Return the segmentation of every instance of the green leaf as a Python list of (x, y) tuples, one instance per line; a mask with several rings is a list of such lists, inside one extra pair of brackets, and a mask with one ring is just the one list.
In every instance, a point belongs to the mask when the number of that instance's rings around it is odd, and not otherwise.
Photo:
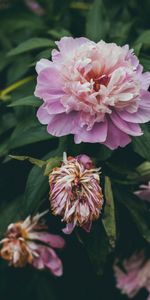
[[(24, 208), (27, 214), (31, 213), (32, 212), (37, 212), (42, 203), (43, 199), (46, 196), (48, 198), (48, 194), (49, 184), (47, 176), (44, 176), (43, 171), (44, 170), (36, 166), (34, 166), (30, 172), (27, 181), (25, 191), (25, 208)], [(49, 152), (43, 159), (43, 160), (47, 160), (48, 163), (49, 161), (49, 173), (48, 173), (44, 175), (48, 175), (53, 168), (59, 165), (59, 157), (57, 160), (57, 157), (49, 157), (55, 152)], [(47, 201), (48, 204), (48, 199)]]
[(98, 150), (96, 155), (100, 161), (104, 161), (110, 158), (113, 152), (113, 151), (106, 147), (107, 146), (101, 145), (100, 146)]
[(142, 46), (142, 43), (138, 43), (137, 45), (137, 43), (133, 45), (133, 47), (135, 55), (139, 56)]
[(1, 115), (0, 124), (0, 134), (2, 134), (8, 130), (12, 128), (16, 125), (16, 119), (13, 113), (8, 112), (6, 113), (2, 116)]
[(46, 274), (38, 272), (38, 280), (36, 280), (36, 287), (35, 285), (36, 293), (36, 300), (54, 300), (59, 299), (57, 294), (57, 290), (53, 284), (52, 278), (51, 278), (48, 273), (46, 278)]
[(17, 60), (13, 61), (13, 62), (9, 67), (7, 74), (7, 84), (9, 85), (15, 82), (20, 79), (20, 78), (26, 74), (29, 69), (32, 59), (30, 55), (24, 55), (23, 59), (22, 56), (18, 57)]
[(140, 58), (140, 62), (143, 66), (145, 71), (150, 71), (150, 56), (143, 56)]
[(52, 47), (54, 46), (54, 42), (46, 38), (32, 38), (20, 44), (15, 48), (10, 51), (9, 51), (7, 55), (10, 56), (21, 54), (35, 49), (43, 48), (48, 47)]
[(46, 161), (41, 160), (28, 156), (19, 156), (9, 155), (10, 158), (22, 161), (26, 160), (35, 165), (36, 165), (41, 168), (45, 165), (46, 165)]
[(150, 30), (145, 30), (145, 31), (141, 33), (141, 34), (136, 41), (137, 44), (140, 43), (150, 46)]
[(101, 275), (103, 274), (103, 270), (109, 253), (109, 245), (105, 230), (104, 229), (102, 225), (102, 224), (97, 223), (91, 234), (89, 235), (88, 236), (84, 242), (85, 242), (85, 246), (90, 259), (94, 269), (96, 271), (97, 275)]
[(99, 41), (101, 39), (105, 38), (107, 31), (108, 33), (109, 27), (109, 22), (107, 18), (107, 15), (105, 11), (103, 0), (95, 0), (88, 14), (86, 28), (86, 36), (91, 39), (95, 41)]
[(44, 175), (46, 175), (46, 176), (50, 174), (50, 173), (54, 167), (59, 166), (62, 160), (62, 158), (60, 157), (56, 157), (58, 156), (51, 158), (47, 161), (46, 166), (44, 171)]
[(29, 96), (22, 98), (12, 102), (12, 103), (8, 105), (8, 107), (21, 106), (28, 106), (39, 107), (41, 105), (42, 101), (34, 96)]
[(63, 28), (59, 28), (58, 30), (56, 29), (52, 29), (48, 30), (48, 32), (47, 33), (51, 35), (54, 39), (58, 39), (58, 40), (65, 36), (71, 36), (71, 33), (67, 30)]
[(144, 239), (149, 243), (150, 243), (150, 234), (149, 217), (149, 213), (144, 204), (141, 200), (137, 200), (137, 198), (132, 194), (125, 190), (121, 187), (121, 193), (118, 188), (115, 192), (117, 200), (120, 202), (127, 208), (131, 215), (139, 231)]
[(30, 121), (28, 125), (24, 122), (20, 123), (18, 123), (18, 125), (15, 130), (14, 130), (10, 140), (10, 149), (15, 149), (15, 148), (30, 144), (41, 141), (48, 140), (54, 138), (47, 133), (45, 126), (41, 126), (40, 124), (35, 123), (30, 125)]
[(145, 162), (141, 164), (136, 168), (136, 172), (131, 172), (127, 177), (127, 179), (133, 180), (135, 183), (138, 182), (145, 182), (143, 181), (148, 182), (150, 179), (150, 162), (146, 162), (148, 161)]
[(43, 175), (43, 170), (40, 168), (36, 166), (34, 166), (30, 172), (27, 181), (24, 196), (25, 205), (24, 209), (27, 215), (31, 213), (36, 213), (39, 209), (39, 208), (43, 201), (43, 199), (46, 195), (47, 193), (47, 199), (48, 197), (48, 190), (49, 186), (48, 179), (47, 177)]
[(113, 197), (113, 193), (111, 185), (111, 181), (110, 181), (109, 177), (105, 177), (105, 191), (104, 189), (105, 197), (105, 204), (103, 217), (102, 222), (109, 240), (111, 247), (113, 248), (115, 247), (116, 239), (116, 227), (115, 210), (114, 200)]
[(6, 231), (7, 227), (11, 222), (15, 222), (20, 220), (21, 219), (25, 217), (21, 208), (22, 208), (23, 200), (23, 196), (19, 197), (10, 203), (1, 204), (0, 211), (1, 209), (0, 227), (0, 237), (4, 237), (3, 236)]
[(2, 142), (0, 144), (0, 157), (2, 157), (8, 154), (9, 148), (9, 138), (6, 139)]
[(148, 125), (144, 125), (140, 126), (142, 127), (144, 134), (141, 136), (140, 137), (136, 137), (134, 138), (132, 143), (134, 151), (144, 158), (145, 159), (149, 161), (150, 161), (150, 131), (148, 127)]

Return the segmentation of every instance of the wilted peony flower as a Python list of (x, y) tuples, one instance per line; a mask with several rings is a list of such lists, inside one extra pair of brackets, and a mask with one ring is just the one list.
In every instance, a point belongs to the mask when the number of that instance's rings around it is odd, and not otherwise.
[(54, 136), (62, 136), (74, 133), (75, 143), (85, 142), (96, 143), (103, 143), (111, 149), (114, 149), (120, 146), (123, 147), (132, 141), (130, 136), (140, 136), (142, 133), (138, 123), (144, 123), (150, 120), (150, 94), (147, 90), (149, 86), (150, 72), (143, 73), (143, 68), (139, 63), (138, 58), (133, 54), (133, 50), (129, 50), (128, 44), (122, 47), (118, 46), (114, 43), (106, 43), (102, 40), (97, 43), (91, 41), (85, 38), (78, 38), (65, 37), (56, 43), (60, 51), (52, 50), (52, 61), (45, 59), (41, 59), (36, 66), (36, 70), (38, 74), (35, 95), (44, 101), (43, 105), (38, 109), (37, 116), (39, 120), (42, 124), (48, 124), (47, 131)]
[(66, 221), (67, 225), (63, 232), (69, 234), (72, 232), (75, 226), (83, 227), (88, 233), (91, 228), (92, 221), (98, 219), (102, 208), (103, 201), (102, 191), (100, 186), (99, 169), (94, 168), (93, 164), (91, 160), (88, 156), (84, 155), (80, 155), (74, 158), (72, 157), (66, 157), (66, 154), (64, 154), (64, 158), (61, 167), (54, 168), (49, 176), (50, 188), (50, 202), (52, 211), (54, 215), (58, 215), (62, 216), (62, 221)]
[(44, 231), (47, 227), (38, 220), (46, 213), (45, 213), (38, 214), (33, 217), (29, 216), (24, 221), (16, 222), (18, 223), (13, 223), (9, 225), (6, 233), (5, 238), (0, 241), (1, 248), (0, 253), (1, 258), (8, 260), (9, 264), (15, 267), (23, 267), (27, 264), (31, 264), (36, 268), (41, 270), (46, 268), (50, 270), (53, 275), (57, 276), (61, 276), (63, 272), (62, 262), (61, 262), (53, 248), (63, 248), (65, 243), (63, 238), (57, 235), (51, 234), (45, 231)]
[(142, 184), (141, 186), (140, 184), (140, 189), (142, 190), (139, 190), (133, 193), (136, 195), (140, 198), (149, 202), (150, 202), (150, 180), (147, 185)]
[(121, 291), (122, 293), (127, 295), (130, 298), (134, 297), (139, 291), (140, 289), (145, 288), (149, 293), (149, 297), (146, 299), (149, 300), (150, 298), (150, 259), (146, 260), (143, 250), (142, 252), (134, 254), (132, 257), (127, 260), (124, 260), (122, 266), (123, 264), (123, 270), (118, 266), (118, 262), (116, 261), (114, 268), (115, 277), (116, 277), (117, 286)]

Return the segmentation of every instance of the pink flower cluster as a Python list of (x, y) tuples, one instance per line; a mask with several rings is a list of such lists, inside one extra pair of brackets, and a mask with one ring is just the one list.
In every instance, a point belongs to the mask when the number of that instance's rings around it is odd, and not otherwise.
[(132, 141), (130, 136), (140, 136), (142, 132), (138, 123), (144, 123), (150, 120), (150, 94), (148, 90), (150, 79), (150, 72), (143, 73), (143, 68), (139, 63), (138, 58), (134, 55), (133, 50), (129, 50), (128, 45), (121, 47), (113, 43), (106, 43), (103, 41), (96, 43), (85, 38), (78, 38), (64, 37), (57, 43), (58, 50), (52, 50), (52, 61), (45, 59), (41, 59), (36, 66), (36, 70), (38, 74), (35, 92), (35, 96), (42, 98), (44, 102), (37, 112), (37, 117), (42, 124), (47, 124), (47, 130), (49, 134), (59, 137), (70, 134), (74, 134), (75, 143), (85, 142), (96, 143), (103, 143), (111, 149), (125, 146)]
[(114, 272), (116, 279), (117, 286), (121, 291), (122, 293), (127, 295), (129, 298), (133, 298), (140, 290), (140, 289), (145, 288), (149, 293), (147, 300), (150, 300), (150, 259), (146, 260), (144, 253), (145, 252), (141, 252), (135, 254), (131, 257), (128, 259), (123, 261), (123, 269), (122, 269), (118, 266), (118, 262), (115, 263), (114, 268)]
[(102, 208), (103, 202), (103, 198), (102, 191), (100, 186), (99, 169), (94, 168), (93, 163), (89, 157), (85, 155), (80, 155), (74, 158), (70, 157), (67, 158), (65, 152), (63, 162), (61, 166), (53, 169), (49, 176), (50, 188), (50, 202), (52, 211), (54, 215), (58, 215), (62, 216), (62, 221), (66, 221), (67, 225), (63, 232), (69, 234), (72, 232), (75, 226), (83, 227), (88, 233), (91, 229), (92, 221), (98, 219)]
[(53, 275), (57, 276), (61, 276), (63, 272), (62, 262), (58, 257), (54, 249), (52, 248), (63, 248), (65, 243), (63, 238), (57, 235), (51, 234), (44, 230), (44, 229), (48, 228), (38, 220), (46, 213), (41, 213), (43, 214), (38, 214), (33, 217), (29, 216), (23, 221), (15, 223), (9, 225), (6, 233), (5, 238), (0, 241), (1, 248), (0, 251), (0, 256), (9, 262), (9, 264), (15, 267), (23, 267), (27, 264), (30, 264), (36, 268), (40, 270), (45, 269), (49, 269)]

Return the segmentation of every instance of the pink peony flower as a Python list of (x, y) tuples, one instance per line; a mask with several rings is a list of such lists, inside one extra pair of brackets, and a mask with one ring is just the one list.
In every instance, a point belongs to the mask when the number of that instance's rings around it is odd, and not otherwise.
[(74, 134), (75, 143), (85, 142), (96, 143), (103, 143), (111, 149), (125, 146), (132, 141), (130, 136), (138, 136), (142, 135), (139, 123), (144, 123), (150, 120), (150, 94), (147, 90), (149, 86), (150, 72), (143, 73), (143, 68), (139, 63), (138, 58), (134, 55), (133, 50), (129, 50), (128, 44), (122, 47), (118, 46), (114, 43), (106, 43), (102, 40), (97, 43), (91, 41), (85, 38), (79, 38), (63, 37), (57, 44), (59, 50), (52, 50), (52, 61), (45, 59), (41, 59), (36, 66), (36, 70), (38, 74), (35, 95), (44, 101), (43, 105), (38, 109), (37, 116), (39, 120), (42, 124), (47, 124), (47, 130), (49, 134), (59, 137), (70, 134)]
[(133, 193), (143, 200), (145, 200), (149, 202), (150, 202), (150, 180), (147, 185), (142, 184), (141, 186), (140, 184), (140, 189), (142, 189), (135, 192)]
[(92, 221), (98, 219), (102, 208), (103, 202), (102, 190), (99, 184), (100, 183), (99, 174), (99, 169), (94, 168), (93, 164), (91, 160), (88, 156), (84, 155), (77, 156), (76, 158), (70, 157), (67, 158), (65, 153), (64, 158), (61, 167), (54, 168), (49, 176), (50, 188), (50, 202), (52, 211), (54, 215), (58, 215), (62, 216), (62, 221), (66, 221), (67, 225), (63, 232), (69, 234), (72, 232), (75, 226), (83, 227), (88, 233), (91, 228)]
[(124, 260), (122, 265), (124, 270), (123, 270), (118, 266), (118, 262), (117, 260), (114, 266), (114, 272), (116, 279), (117, 284), (117, 288), (121, 289), (122, 294), (126, 294), (129, 298), (133, 298), (140, 290), (141, 288), (145, 288), (149, 293), (149, 295), (147, 299), (148, 300), (150, 299), (150, 259), (146, 260), (144, 255), (144, 251), (139, 253), (135, 254), (130, 258), (128, 260)]
[(62, 262), (61, 262), (53, 248), (63, 248), (65, 243), (63, 238), (57, 235), (51, 234), (45, 231), (44, 231), (47, 227), (38, 220), (46, 213), (45, 213), (35, 215), (33, 218), (31, 216), (27, 217), (24, 221), (17, 222), (9, 225), (6, 233), (5, 238), (0, 241), (1, 248), (0, 253), (1, 258), (8, 260), (9, 264), (15, 267), (23, 267), (27, 264), (31, 264), (38, 269), (49, 269), (53, 275), (57, 276), (61, 276), (63, 272)]

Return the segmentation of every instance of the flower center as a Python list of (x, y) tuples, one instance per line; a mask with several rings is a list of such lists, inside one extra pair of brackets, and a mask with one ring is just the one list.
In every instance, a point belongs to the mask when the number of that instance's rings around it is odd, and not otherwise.
[(93, 87), (96, 92), (98, 92), (100, 90), (100, 86), (102, 85), (107, 86), (109, 82), (110, 79), (109, 76), (105, 75), (103, 75), (98, 78), (94, 79), (94, 83)]

